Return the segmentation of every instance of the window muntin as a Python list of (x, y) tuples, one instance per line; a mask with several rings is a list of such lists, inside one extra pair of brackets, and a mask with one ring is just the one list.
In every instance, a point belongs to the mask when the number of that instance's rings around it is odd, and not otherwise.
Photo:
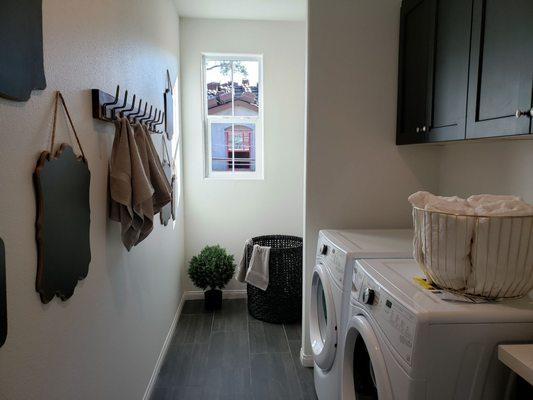
[(262, 57), (257, 56), (203, 55), (204, 99), (204, 110), (206, 130), (206, 178), (243, 178), (262, 179), (262, 81), (261, 77), (262, 67)]

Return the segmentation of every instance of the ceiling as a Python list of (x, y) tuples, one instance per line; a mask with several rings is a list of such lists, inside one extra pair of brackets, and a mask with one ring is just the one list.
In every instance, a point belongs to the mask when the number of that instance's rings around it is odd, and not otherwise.
[(297, 20), (302, 21), (306, 19), (307, 7), (307, 0), (174, 0), (177, 6), (179, 15), (183, 17), (204, 18), (235, 19), (268, 20)]

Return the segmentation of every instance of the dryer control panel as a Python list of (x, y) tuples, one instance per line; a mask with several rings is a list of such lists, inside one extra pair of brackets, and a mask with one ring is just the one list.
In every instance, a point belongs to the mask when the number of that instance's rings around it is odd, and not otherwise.
[(346, 262), (346, 253), (340, 249), (332, 243), (324, 238), (319, 241), (317, 248), (317, 262), (321, 261), (327, 268), (339, 285), (342, 287), (342, 283), (344, 278), (344, 274)]
[(416, 316), (411, 312), (389, 293), (375, 280), (371, 277), (356, 263), (354, 267), (352, 291), (352, 296), (356, 295), (357, 302), (371, 314), (392, 346), (401, 357), (410, 365), (412, 361), (413, 349), (416, 331)]

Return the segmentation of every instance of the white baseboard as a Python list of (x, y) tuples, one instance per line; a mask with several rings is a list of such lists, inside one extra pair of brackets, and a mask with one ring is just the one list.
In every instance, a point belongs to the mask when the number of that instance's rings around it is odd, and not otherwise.
[(163, 345), (157, 360), (151, 377), (143, 397), (143, 400), (149, 400), (150, 398), (160, 370), (165, 357), (169, 346), (175, 331), (184, 303), (186, 299), (184, 294), (181, 299), (164, 341)]
[(303, 346), (300, 351), (300, 361), (303, 367), (313, 367), (314, 365), (313, 355), (308, 355), (304, 353), (304, 351)]
[[(193, 291), (188, 291), (184, 292), (181, 299), (169, 329), (156, 363), (151, 377), (143, 397), (143, 400), (149, 400), (151, 396), (158, 375), (172, 338), (174, 334), (185, 301), (190, 300), (204, 299), (204, 291), (198, 290)], [(223, 290), (223, 298), (228, 299), (247, 298), (247, 292), (245, 288), (241, 290)]]
[[(222, 290), (224, 299), (230, 299), (245, 298), (247, 297), (247, 293), (246, 289), (240, 289), (236, 290)], [(204, 291), (200, 290), (195, 290), (191, 291), (186, 291), (183, 296), (187, 300), (198, 300), (204, 298)]]

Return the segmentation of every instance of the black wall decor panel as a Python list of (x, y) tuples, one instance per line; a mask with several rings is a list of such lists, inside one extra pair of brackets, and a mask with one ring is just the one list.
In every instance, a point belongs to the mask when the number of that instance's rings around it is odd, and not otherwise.
[(166, 72), (167, 78), (167, 87), (164, 93), (164, 112), (165, 126), (165, 130), (168, 140), (171, 140), (173, 135), (173, 98), (172, 81), (170, 77), (170, 73), (168, 68)]
[(165, 120), (165, 130), (168, 140), (171, 140), (173, 136), (173, 96), (171, 90), (167, 89), (164, 94), (164, 106), (165, 108), (164, 112)]
[[(160, 213), (160, 217), (161, 223), (165, 226), (167, 226), (170, 219), (172, 215), (173, 201), (171, 201), (162, 208)], [(169, 160), (165, 160), (167, 161), (162, 161), (163, 166), (163, 170), (169, 183), (172, 183), (173, 179), (172, 172), (172, 168)], [(174, 191), (172, 187), (172, 199), (174, 196)]]
[(90, 174), (86, 160), (76, 156), (70, 146), (63, 144), (53, 158), (51, 153), (46, 151), (41, 154), (34, 175), (34, 181), (37, 198), (37, 222), (38, 266), (36, 285), (36, 289), (40, 295), (43, 303), (47, 303), (56, 295), (65, 301), (72, 296), (78, 280), (86, 278), (91, 257), (89, 232), (90, 228), (90, 213), (89, 196)]
[(43, 60), (42, 15), (42, 0), (1, 0), (2, 8), (0, 12), (0, 96), (17, 101), (25, 101), (29, 99), (33, 89), (46, 89), (46, 82), (44, 73)]
[(5, 256), (5, 247), (1, 238), (0, 240), (0, 347), (4, 344), (7, 336), (7, 310), (6, 287), (6, 279)]

